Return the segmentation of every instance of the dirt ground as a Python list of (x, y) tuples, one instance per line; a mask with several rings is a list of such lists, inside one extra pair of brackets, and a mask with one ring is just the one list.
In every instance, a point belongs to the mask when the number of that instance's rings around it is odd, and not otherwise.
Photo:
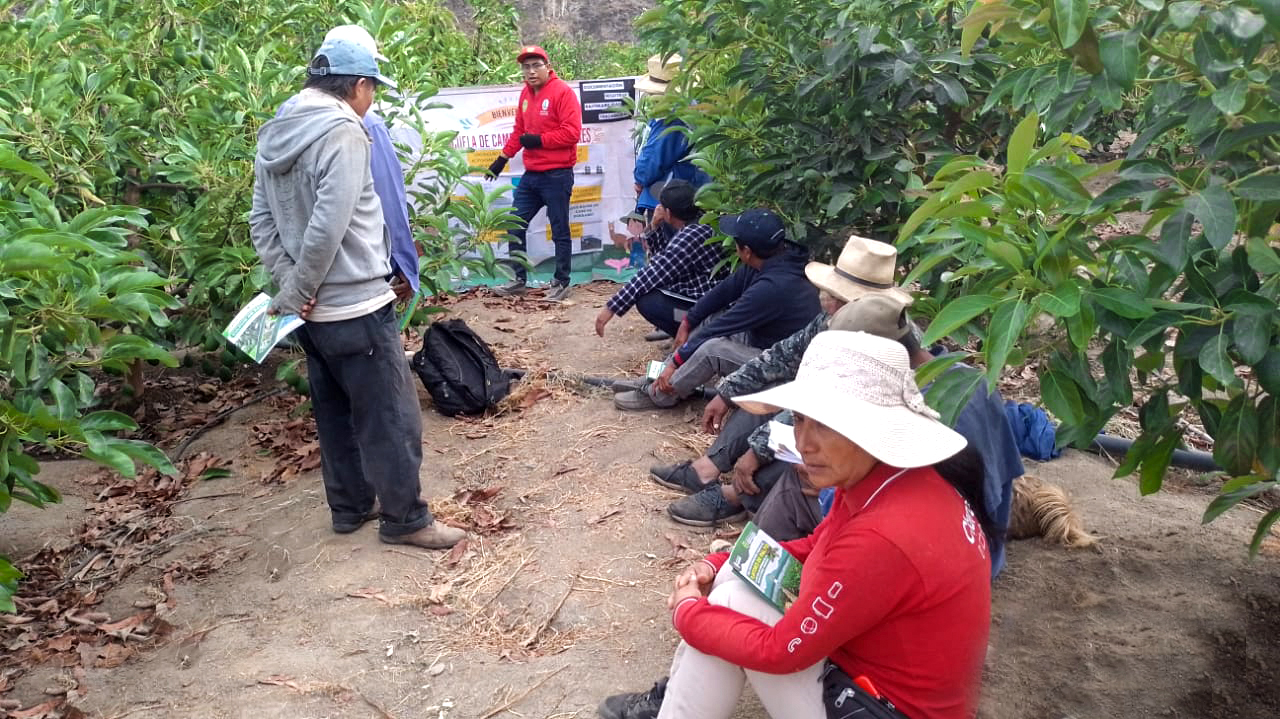
[[(715, 534), (672, 524), (663, 510), (674, 495), (645, 479), (649, 464), (688, 456), (709, 441), (694, 428), (700, 405), (661, 413), (623, 413), (613, 409), (608, 391), (534, 378), (516, 395), (526, 403), (491, 419), (458, 421), (435, 415), (424, 398), (424, 489), (439, 517), (477, 530), (462, 552), (425, 552), (379, 544), (372, 524), (349, 536), (331, 533), (317, 469), (275, 482), (276, 462), (253, 439), (288, 419), (280, 403), (255, 403), (195, 440), (186, 453), (230, 459), (231, 477), (193, 482), (172, 513), (187, 537), (98, 599), (97, 609), (116, 621), (152, 604), (167, 630), (140, 640), (118, 667), (102, 655), (83, 670), (61, 667), (57, 655), (0, 685), (0, 699), (28, 707), (69, 699), (46, 713), (13, 712), (11, 716), (415, 718), (591, 717), (602, 696), (645, 688), (665, 673), (675, 641), (663, 599), (674, 571), (705, 551)], [(995, 584), (992, 635), (981, 706), (983, 719), (1083, 719), (1091, 717), (1272, 717), (1280, 715), (1280, 691), (1272, 677), (1280, 654), (1280, 594), (1273, 551), (1250, 563), (1244, 555), (1257, 513), (1242, 507), (1207, 527), (1199, 522), (1208, 495), (1191, 488), (1141, 499), (1132, 481), (1110, 479), (1113, 463), (1092, 455), (1068, 452), (1057, 461), (1027, 464), (1029, 472), (1069, 489), (1090, 530), (1103, 537), (1098, 550), (1065, 550), (1030, 540), (1011, 544), (1008, 568)], [(634, 312), (610, 324), (605, 340), (594, 336), (592, 320), (613, 286), (601, 283), (578, 289), (568, 305), (471, 295), (450, 308), (492, 343), (503, 365), (599, 376), (633, 376), (663, 349), (641, 339), (647, 328)], [(41, 477), (66, 493), (67, 502), (42, 512), (20, 509), (2, 516), (0, 550), (16, 558), (69, 540), (101, 493), (86, 462), (50, 462)], [(737, 716), (759, 718), (764, 713), (748, 698)], [(21, 627), (0, 626), (7, 652)], [(177, 571), (198, 564), (207, 571)]]

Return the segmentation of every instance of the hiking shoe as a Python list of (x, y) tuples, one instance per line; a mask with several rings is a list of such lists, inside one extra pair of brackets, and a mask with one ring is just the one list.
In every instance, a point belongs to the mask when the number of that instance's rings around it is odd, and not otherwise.
[(692, 526), (707, 527), (725, 523), (736, 522), (746, 518), (748, 512), (740, 505), (731, 504), (724, 497), (719, 483), (714, 483), (703, 490), (668, 505), (668, 513), (675, 522)]
[(614, 397), (614, 401), (615, 407), (621, 410), (642, 411), (661, 408), (654, 401), (645, 388), (641, 387), (640, 389), (618, 392)]
[(347, 520), (342, 521), (334, 519), (332, 526), (334, 532), (340, 534), (347, 534), (355, 532), (368, 522), (379, 518), (380, 514), (380, 506), (376, 500), (371, 510), (355, 521)]
[(515, 279), (507, 283), (491, 288), (494, 293), (501, 296), (523, 296), (528, 290), (525, 280)]
[(648, 333), (644, 337), (645, 342), (657, 342), (672, 339), (671, 335), (661, 330), (657, 330)]
[(597, 712), (599, 717), (606, 719), (656, 719), (660, 710), (668, 680), (664, 677), (646, 692), (631, 693), (615, 695), (607, 698), (599, 705)]
[(546, 292), (545, 299), (549, 301), (563, 301), (569, 298), (572, 290), (568, 284), (563, 284), (553, 283)]
[(384, 543), (410, 545), (430, 549), (445, 549), (453, 546), (466, 537), (465, 530), (444, 525), (439, 522), (434, 522), (425, 527), (408, 534), (391, 536), (379, 532), (379, 539)]
[(690, 462), (686, 461), (672, 465), (655, 465), (650, 468), (650, 476), (653, 481), (662, 486), (690, 494), (694, 494), (701, 491), (707, 487), (708, 483), (702, 482)]

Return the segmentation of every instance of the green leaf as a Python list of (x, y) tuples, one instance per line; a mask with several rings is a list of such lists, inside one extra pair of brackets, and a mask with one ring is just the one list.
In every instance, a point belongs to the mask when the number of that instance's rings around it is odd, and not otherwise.
[(1003, 301), (996, 309), (989, 323), (983, 345), (984, 360), (987, 366), (987, 378), (994, 385), (1007, 361), (1009, 354), (1026, 325), (1029, 313), (1029, 305), (1023, 299), (1019, 298), (1014, 301)]
[(1067, 374), (1052, 369), (1044, 372), (1040, 378), (1041, 395), (1047, 409), (1067, 425), (1074, 426), (1082, 424), (1085, 420), (1084, 404), (1077, 385)]
[(1087, 293), (1097, 304), (1119, 316), (1129, 319), (1144, 319), (1156, 311), (1145, 298), (1133, 291), (1116, 287), (1090, 288)]
[(82, 430), (89, 430), (101, 432), (110, 431), (129, 431), (137, 429), (137, 424), (132, 418), (118, 411), (106, 410), (100, 410), (87, 415), (80, 420), (80, 426)]
[(1104, 35), (1100, 40), (1100, 55), (1107, 78), (1124, 89), (1129, 89), (1134, 86), (1137, 74), (1139, 61), (1139, 32), (1135, 30), (1127, 32), (1115, 32)]
[(1280, 0), (1254, 0), (1254, 4), (1259, 8), (1266, 20), (1273, 30), (1280, 30)]
[(55, 184), (52, 179), (41, 167), (21, 159), (10, 147), (0, 146), (0, 169), (23, 175), (37, 181), (46, 186)]
[(1056, 317), (1063, 318), (1072, 316), (1079, 312), (1082, 294), (1078, 285), (1072, 280), (1057, 286), (1050, 292), (1042, 293), (1035, 298), (1041, 309)]
[(1244, 79), (1237, 79), (1214, 91), (1211, 97), (1214, 104), (1221, 112), (1227, 115), (1235, 115), (1244, 109), (1249, 90), (1249, 82)]
[(979, 315), (988, 311), (997, 301), (997, 297), (989, 295), (967, 295), (955, 299), (944, 306), (933, 319), (923, 337), (922, 344), (928, 346), (949, 335), (957, 329)]
[(1240, 181), (1234, 188), (1236, 196), (1242, 199), (1256, 201), (1263, 201), (1280, 200), (1280, 175), (1271, 174), (1252, 177)]
[(1039, 121), (1038, 113), (1032, 112), (1019, 122), (1010, 137), (1006, 155), (1006, 170), (1007, 174), (1024, 172), (1038, 133)]
[(954, 426), (957, 417), (964, 408), (978, 386), (983, 380), (982, 374), (969, 368), (945, 372), (931, 385), (925, 395), (926, 403), (940, 413), (942, 422), (948, 426)]
[(1265, 391), (1274, 396), (1280, 396), (1280, 346), (1274, 346), (1268, 350), (1263, 360), (1254, 367), (1255, 374), (1259, 383)]
[(1269, 511), (1260, 519), (1250, 543), (1250, 557), (1256, 557), (1260, 550), (1264, 541), (1270, 536), (1270, 531), (1272, 527), (1280, 518), (1280, 507)]
[(1236, 225), (1236, 211), (1233, 199), (1227, 190), (1222, 185), (1211, 185), (1200, 192), (1187, 198), (1184, 207), (1199, 220), (1204, 228), (1205, 237), (1215, 249), (1220, 251), (1231, 241)]
[(1190, 27), (1198, 17), (1202, 7), (1202, 3), (1197, 0), (1192, 1), (1174, 2), (1170, 4), (1168, 9), (1170, 22), (1179, 30), (1184, 30)]
[(107, 467), (126, 477), (136, 477), (136, 469), (133, 461), (129, 455), (117, 449), (108, 447), (100, 452), (87, 449), (81, 453), (84, 457)]
[(1034, 178), (1044, 185), (1052, 194), (1068, 206), (1082, 208), (1092, 201), (1092, 197), (1076, 177), (1065, 170), (1055, 167), (1036, 166), (1025, 171), (1026, 176)]
[(1164, 0), (1138, 0), (1140, 5), (1154, 12), (1158, 12), (1164, 8)]
[(1174, 429), (1166, 432), (1142, 459), (1139, 482), (1140, 493), (1145, 496), (1158, 492), (1162, 485), (1163, 479), (1180, 438), (1180, 433)]
[(1160, 231), (1160, 238), (1157, 244), (1157, 258), (1176, 271), (1181, 271), (1190, 258), (1190, 250), (1189, 246), (1190, 234), (1194, 224), (1194, 219), (1186, 209), (1180, 209), (1162, 223)]
[(162, 451), (148, 443), (140, 440), (130, 440), (113, 438), (108, 440), (109, 446), (113, 449), (125, 454), (134, 460), (152, 466), (162, 473), (168, 475), (175, 475), (179, 472), (169, 459)]
[(1228, 16), (1227, 28), (1230, 33), (1240, 40), (1248, 40), (1260, 33), (1265, 26), (1265, 22), (1263, 18), (1242, 7), (1234, 6), (1227, 10)]
[(1222, 516), (1222, 513), (1249, 498), (1262, 494), (1276, 486), (1276, 480), (1264, 480), (1260, 477), (1244, 475), (1222, 484), (1222, 490), (1204, 510), (1204, 515), (1201, 519), (1201, 524), (1205, 525)]
[(1088, 20), (1088, 0), (1053, 0), (1054, 16), (1060, 43), (1063, 49), (1071, 48), (1079, 41)]
[(1132, 403), (1133, 395), (1130, 380), (1130, 371), (1132, 364), (1133, 354), (1128, 345), (1119, 338), (1113, 338), (1101, 354), (1100, 358), (1103, 365), (1109, 393), (1115, 404), (1122, 406), (1126, 406)]
[(1280, 255), (1261, 238), (1254, 237), (1249, 239), (1246, 245), (1249, 264), (1254, 270), (1265, 275), (1275, 275), (1280, 274)]
[(1234, 312), (1233, 329), (1234, 343), (1242, 361), (1250, 365), (1258, 364), (1263, 360), (1271, 343), (1273, 318), (1276, 312), (1274, 307), (1268, 308), (1253, 304), (1238, 304), (1226, 308)]
[(1259, 429), (1258, 460), (1264, 469), (1267, 476), (1275, 476), (1280, 469), (1280, 397), (1268, 394), (1263, 399), (1258, 406)]
[(970, 355), (966, 352), (948, 352), (935, 358), (916, 368), (916, 377), (917, 385), (922, 388), (927, 386), (943, 373), (953, 367), (963, 363)]
[(1234, 367), (1229, 358), (1227, 351), (1230, 344), (1230, 339), (1225, 331), (1219, 331), (1216, 335), (1209, 339), (1201, 349), (1198, 356), (1200, 367), (1207, 373), (1224, 386), (1234, 387), (1240, 385), (1240, 379), (1234, 374)]
[(1214, 439), (1213, 457), (1216, 462), (1234, 476), (1247, 475), (1252, 469), (1258, 447), (1259, 422), (1252, 397), (1245, 393), (1240, 393), (1230, 402), (1225, 410)]

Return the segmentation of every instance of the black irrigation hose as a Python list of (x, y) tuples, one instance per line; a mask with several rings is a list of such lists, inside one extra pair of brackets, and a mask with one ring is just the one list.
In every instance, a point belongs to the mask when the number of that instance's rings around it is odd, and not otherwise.
[[(1203, 472), (1222, 471), (1221, 467), (1215, 462), (1211, 454), (1206, 452), (1190, 450), (1174, 450), (1170, 464), (1177, 467)], [(1099, 434), (1092, 440), (1089, 450), (1110, 455), (1123, 456), (1133, 447), (1134, 440), (1103, 434)]]

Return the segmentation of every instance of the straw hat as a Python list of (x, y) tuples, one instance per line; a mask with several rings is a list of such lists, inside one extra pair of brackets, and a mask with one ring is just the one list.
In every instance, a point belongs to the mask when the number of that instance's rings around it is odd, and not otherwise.
[(812, 284), (839, 298), (849, 301), (873, 293), (888, 293), (897, 296), (908, 306), (914, 301), (911, 294), (895, 284), (896, 248), (889, 244), (851, 235), (834, 266), (818, 262), (810, 262), (805, 269), (806, 275)]
[(681, 55), (671, 55), (664, 63), (661, 55), (655, 55), (650, 57), (647, 62), (647, 76), (643, 76), (635, 82), (635, 90), (651, 95), (661, 95), (665, 93), (669, 85), (679, 70), (682, 62)]
[(916, 384), (905, 348), (896, 341), (862, 332), (829, 331), (817, 334), (806, 351), (794, 381), (761, 392), (733, 398), (734, 403), (753, 414), (764, 414), (786, 408), (821, 423), (853, 442), (884, 464), (902, 468), (930, 466), (955, 454), (968, 444), (964, 437), (938, 421), (938, 414), (927, 406)]

